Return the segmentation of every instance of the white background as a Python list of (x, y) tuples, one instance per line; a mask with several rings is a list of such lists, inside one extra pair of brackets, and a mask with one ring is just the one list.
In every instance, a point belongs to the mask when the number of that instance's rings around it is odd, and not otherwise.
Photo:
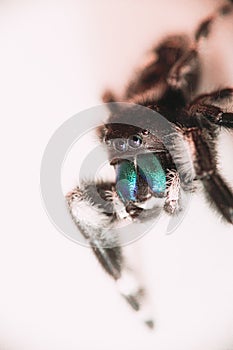
[[(53, 132), (69, 117), (100, 102), (100, 96), (105, 87), (109, 86), (120, 92), (142, 55), (157, 40), (167, 33), (180, 30), (191, 33), (199, 21), (214, 10), (217, 2), (196, 0), (156, 1), (70, 0), (1, 0), (0, 5), (0, 104), (2, 121), (1, 134), (1, 219), (0, 254), (0, 350), (72, 350), (77, 349), (110, 350), (152, 350), (233, 350), (233, 236), (232, 227), (222, 223), (220, 218), (208, 208), (203, 197), (193, 198), (189, 212), (179, 229), (170, 236), (165, 236), (163, 225), (159, 225), (145, 237), (137, 243), (141, 250), (143, 268), (153, 297), (157, 323), (155, 332), (148, 332), (116, 292), (113, 283), (103, 272), (89, 250), (71, 242), (60, 234), (50, 222), (43, 208), (40, 195), (39, 182), (40, 163), (44, 149)], [(208, 89), (233, 84), (232, 63), (232, 17), (224, 24), (220, 20), (216, 27), (216, 32), (202, 49)], [(223, 171), (230, 181), (232, 170), (232, 140), (225, 133), (222, 139), (228, 143), (220, 150), (224, 154)]]

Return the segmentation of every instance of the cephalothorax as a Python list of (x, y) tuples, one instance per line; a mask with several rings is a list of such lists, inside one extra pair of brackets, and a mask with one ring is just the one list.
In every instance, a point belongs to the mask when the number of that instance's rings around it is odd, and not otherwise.
[[(129, 84), (123, 96), (119, 100), (109, 91), (104, 94), (103, 102), (132, 102), (132, 107), (124, 107), (115, 103), (110, 104), (109, 121), (97, 130), (99, 138), (108, 150), (110, 164), (116, 169), (116, 180), (112, 182), (84, 182), (67, 195), (67, 200), (72, 217), (80, 230), (90, 243), (94, 253), (103, 267), (119, 284), (120, 292), (133, 308), (138, 312), (143, 306), (146, 291), (137, 282), (127, 289), (122, 286), (122, 281), (134, 276), (122, 254), (122, 249), (118, 244), (117, 236), (108, 231), (114, 224), (126, 218), (142, 221), (157, 215), (158, 209), (155, 205), (145, 209), (144, 204), (153, 198), (164, 198), (163, 209), (170, 215), (176, 215), (182, 208), (181, 191), (192, 191), (194, 181), (201, 183), (209, 200), (221, 215), (229, 224), (233, 224), (233, 192), (218, 170), (215, 147), (220, 127), (233, 129), (233, 88), (228, 87), (195, 97), (201, 72), (198, 50), (200, 41), (209, 36), (216, 17), (232, 15), (232, 2), (230, 1), (217, 10), (215, 14), (202, 22), (197, 29), (193, 39), (178, 35), (168, 37), (151, 51), (152, 60), (140, 70)], [(170, 127), (162, 125), (155, 115), (143, 114), (138, 106), (160, 113)], [(182, 144), (183, 139), (188, 146), (191, 159), (187, 160)], [(152, 328), (153, 320), (145, 317), (145, 322)], [(168, 143), (163, 142), (167, 136)]]

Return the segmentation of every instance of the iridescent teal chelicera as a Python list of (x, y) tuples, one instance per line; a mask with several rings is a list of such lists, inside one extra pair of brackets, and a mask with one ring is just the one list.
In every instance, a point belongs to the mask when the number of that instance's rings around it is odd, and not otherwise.
[(137, 158), (137, 162), (138, 170), (143, 178), (145, 179), (148, 184), (149, 187), (153, 193), (160, 196), (163, 195), (166, 189), (166, 175), (162, 167), (160, 162), (154, 153), (148, 153), (146, 154), (138, 155)]
[(123, 160), (117, 167), (117, 168), (116, 191), (123, 202), (136, 201), (137, 189), (137, 175), (134, 163), (128, 160)]
[(150, 189), (155, 195), (160, 197), (164, 195), (166, 188), (166, 175), (158, 158), (154, 153), (148, 153), (146, 154), (136, 155), (137, 165), (136, 169), (133, 161), (125, 160), (118, 164), (117, 169), (116, 190), (118, 195), (125, 204), (130, 201), (135, 202), (137, 199), (137, 182), (139, 174), (143, 178), (144, 178)]

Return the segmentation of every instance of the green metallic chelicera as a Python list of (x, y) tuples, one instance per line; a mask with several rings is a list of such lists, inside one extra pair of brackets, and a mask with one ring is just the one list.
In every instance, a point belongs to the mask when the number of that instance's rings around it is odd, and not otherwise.
[(137, 158), (137, 165), (139, 169), (139, 171), (142, 177), (144, 177), (149, 187), (153, 193), (158, 195), (160, 196), (164, 194), (166, 187), (166, 175), (162, 167), (160, 162), (154, 153), (146, 153), (148, 154), (139, 155)]
[(137, 173), (135, 168), (134, 163), (128, 160), (123, 160), (118, 166), (117, 173), (116, 190), (119, 196), (123, 202), (134, 201), (136, 201), (137, 187)]
[(119, 196), (124, 203), (126, 203), (130, 201), (135, 202), (137, 199), (137, 182), (138, 174), (147, 181), (148, 186), (153, 194), (160, 197), (163, 196), (166, 189), (166, 176), (165, 172), (162, 167), (160, 162), (156, 155), (152, 153), (145, 153), (147, 154), (136, 155), (137, 165), (136, 169), (133, 161), (125, 160), (120, 163), (117, 168), (116, 190)]

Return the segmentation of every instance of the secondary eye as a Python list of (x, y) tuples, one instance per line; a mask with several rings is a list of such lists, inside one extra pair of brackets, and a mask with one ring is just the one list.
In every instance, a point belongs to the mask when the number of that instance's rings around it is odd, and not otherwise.
[(133, 148), (139, 148), (141, 146), (142, 142), (142, 140), (140, 136), (138, 135), (134, 135), (130, 137), (128, 141), (129, 145)]
[(113, 145), (116, 150), (122, 152), (126, 151), (127, 149), (127, 145), (126, 140), (122, 139), (114, 139), (113, 141)]
[(103, 142), (104, 142), (106, 146), (111, 146), (111, 140), (109, 139), (104, 138)]

